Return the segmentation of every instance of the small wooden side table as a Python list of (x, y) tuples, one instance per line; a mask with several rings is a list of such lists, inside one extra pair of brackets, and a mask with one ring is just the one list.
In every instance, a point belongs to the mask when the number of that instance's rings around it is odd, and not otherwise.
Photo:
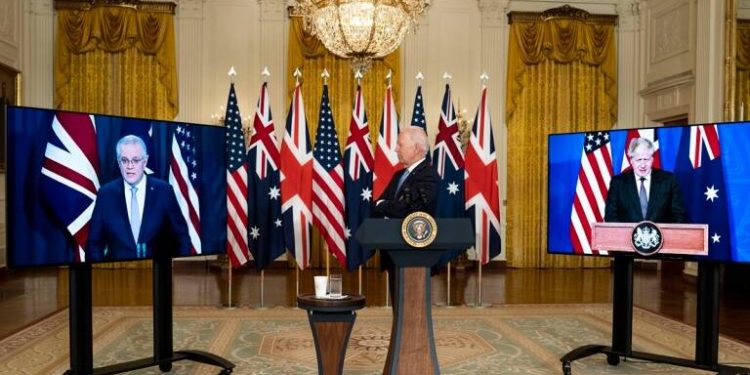
[(349, 339), (356, 317), (355, 310), (365, 307), (365, 297), (361, 295), (352, 295), (342, 299), (325, 299), (317, 298), (311, 294), (304, 294), (297, 297), (298, 306), (307, 311), (316, 350), (319, 374), (342, 374), (346, 350)]

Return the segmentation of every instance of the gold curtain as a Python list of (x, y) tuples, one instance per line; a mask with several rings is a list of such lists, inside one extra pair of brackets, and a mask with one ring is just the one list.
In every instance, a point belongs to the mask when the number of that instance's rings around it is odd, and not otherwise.
[[(342, 154), (346, 144), (354, 97), (357, 85), (349, 60), (341, 58), (329, 52), (317, 38), (305, 32), (302, 23), (302, 18), (292, 16), (290, 24), (288, 50), (287, 89), (287, 103), (291, 102), (291, 98), (295, 85), (294, 70), (299, 68), (302, 73), (301, 80), (309, 133), (313, 144), (318, 124), (319, 108), (323, 87), (322, 73), (325, 68), (331, 73), (328, 81), (329, 93), (335, 125)], [(363, 75), (362, 88), (370, 131), (372, 146), (376, 142), (381, 118), (388, 71), (392, 71), (392, 84), (394, 101), (399, 109), (400, 91), (400, 52), (397, 50), (381, 60), (373, 60), (372, 67)], [(325, 266), (325, 258), (324, 241), (317, 234), (313, 236), (311, 259), (312, 267)], [(337, 262), (331, 260), (332, 265)]]
[(547, 255), (547, 136), (551, 133), (611, 129), (616, 121), (617, 102), (616, 59), (614, 25), (612, 21), (594, 22), (568, 18), (552, 18), (544, 20), (538, 16), (532, 19), (511, 22), (506, 103), (506, 116), (508, 127), (508, 196), (506, 245), (508, 266), (515, 267), (595, 267), (608, 265), (608, 259), (600, 258)]
[(750, 21), (746, 20), (738, 20), (737, 25), (736, 42), (736, 77), (735, 81), (736, 97), (734, 112), (737, 120), (743, 120), (749, 117), (748, 111), (750, 111)]
[(173, 14), (166, 8), (161, 7), (151, 10), (114, 5), (93, 7), (89, 9), (57, 9), (57, 34), (55, 64), (55, 107), (59, 109), (171, 120), (178, 114), (177, 79)]
[[(88, 2), (56, 2), (57, 12), (54, 103), (56, 109), (168, 120), (174, 119), (178, 112), (177, 79), (173, 17), (174, 5), (166, 3), (145, 5), (138, 7), (111, 5), (100, 5), (89, 7)], [(105, 268), (132, 268), (151, 267), (151, 261), (140, 262), (107, 263), (98, 266)]]

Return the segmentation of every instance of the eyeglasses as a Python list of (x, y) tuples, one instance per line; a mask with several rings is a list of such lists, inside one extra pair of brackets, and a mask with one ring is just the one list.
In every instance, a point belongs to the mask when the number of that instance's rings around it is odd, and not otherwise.
[(119, 163), (124, 166), (132, 165), (134, 166), (138, 165), (146, 159), (142, 158), (136, 158), (130, 159), (123, 157), (119, 159)]

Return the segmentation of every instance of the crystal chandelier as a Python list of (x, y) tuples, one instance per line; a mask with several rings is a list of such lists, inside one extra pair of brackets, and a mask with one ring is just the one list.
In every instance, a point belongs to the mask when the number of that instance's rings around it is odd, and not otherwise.
[(418, 18), (430, 4), (430, 0), (290, 0), (291, 15), (303, 17), (306, 31), (318, 37), (328, 50), (341, 57), (352, 59), (352, 69), (364, 71), (369, 67), (372, 59), (383, 57), (394, 51), (399, 46), (410, 27), (416, 27)]

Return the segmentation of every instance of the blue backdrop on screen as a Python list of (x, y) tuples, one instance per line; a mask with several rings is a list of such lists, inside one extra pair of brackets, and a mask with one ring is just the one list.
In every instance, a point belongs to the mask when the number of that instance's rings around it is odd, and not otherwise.
[[(716, 261), (729, 262), (750, 262), (750, 200), (746, 198), (750, 187), (750, 149), (750, 123), (728, 123), (718, 125), (721, 154), (718, 160), (723, 171), (723, 179), (724, 191), (718, 191), (719, 199), (726, 199), (731, 247), (729, 252), (709, 252), (709, 258)], [(571, 133), (549, 135), (548, 176), (548, 249), (549, 253), (572, 254), (573, 250), (570, 235), (571, 212), (574, 199), (584, 140), (584, 133)], [(679, 161), (678, 156), (686, 153), (679, 153), (681, 137), (689, 132), (690, 126), (656, 128), (659, 145), (662, 169), (677, 173), (682, 185), (686, 177), (682, 168), (676, 168)], [(610, 130), (613, 170), (613, 175), (619, 174), (624, 154), (627, 130)], [(686, 207), (689, 216), (696, 217), (692, 222), (702, 222), (703, 213), (690, 211), (692, 205), (686, 200)], [(705, 159), (707, 155), (704, 148), (703, 153)]]
[[(57, 111), (32, 108), (8, 107), (7, 136), (8, 143), (7, 176), (8, 250), (10, 266), (16, 267), (69, 264), (75, 262), (76, 242), (59, 218), (60, 214), (50, 212), (51, 205), (44, 203), (61, 197), (42, 196), (46, 190), (42, 188), (42, 168), (53, 121)], [(226, 223), (224, 129), (220, 127), (100, 115), (94, 115), (96, 147), (99, 166), (98, 180), (101, 185), (120, 177), (115, 152), (116, 143), (122, 135), (133, 134), (141, 136), (147, 145), (149, 157), (147, 168), (153, 172), (153, 176), (168, 182), (172, 138), (177, 125), (186, 125), (194, 134), (195, 138), (197, 170), (200, 177), (194, 184), (197, 191), (200, 209), (200, 239), (203, 255), (225, 253)]]

